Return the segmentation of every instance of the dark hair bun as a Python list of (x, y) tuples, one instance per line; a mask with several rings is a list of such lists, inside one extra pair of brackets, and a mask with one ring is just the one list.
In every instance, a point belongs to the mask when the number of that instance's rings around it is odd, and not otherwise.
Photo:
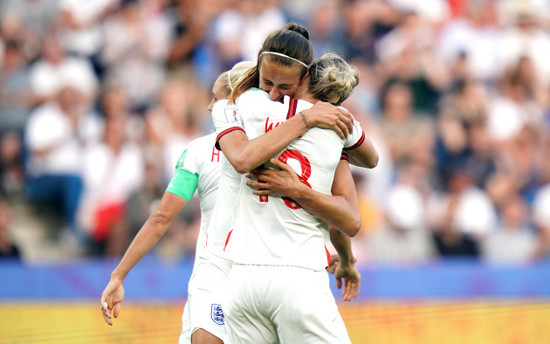
[(299, 24), (295, 23), (288, 23), (281, 28), (285, 30), (293, 31), (303, 36), (308, 40), (309, 40), (309, 33), (307, 29), (303, 26)]

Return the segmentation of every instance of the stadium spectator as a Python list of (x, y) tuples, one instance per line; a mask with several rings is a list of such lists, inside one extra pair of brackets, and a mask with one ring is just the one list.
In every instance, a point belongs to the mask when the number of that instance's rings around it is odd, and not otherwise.
[(22, 166), (23, 151), (21, 142), (24, 128), (28, 118), (28, 114), (35, 102), (35, 97), (31, 89), (27, 60), (23, 48), (22, 42), (16, 38), (9, 38), (0, 43), (0, 56), (0, 92), (0, 187), (2, 192), (12, 194), (20, 191), (23, 181)]
[(438, 121), (439, 136), (436, 140), (436, 149), (437, 171), (440, 179), (439, 183), (446, 184), (452, 171), (463, 165), (470, 173), (474, 184), (481, 188), (485, 188), (489, 178), (496, 170), (496, 161), (494, 143), (490, 138), (488, 133), (486, 117), (482, 112), (469, 118), (453, 112), (450, 103), (446, 111), (442, 114)]
[(163, 86), (158, 96), (158, 104), (145, 114), (145, 133), (147, 143), (163, 157), (164, 164), (163, 168), (166, 183), (170, 178), (174, 164), (177, 162), (182, 146), (186, 146), (192, 139), (200, 135), (204, 130), (202, 123), (204, 111), (208, 103), (207, 93), (195, 82), (191, 81), (183, 81), (176, 79), (170, 79)]
[(405, 11), (401, 13), (402, 18), (398, 26), (381, 38), (376, 45), (376, 53), (380, 61), (378, 65), (385, 81), (382, 85), (397, 81), (408, 85), (412, 92), (412, 104), (414, 112), (432, 117), (436, 115), (437, 105), (441, 95), (451, 82), (449, 72), (442, 60), (434, 51), (434, 33), (429, 22), (420, 17), (417, 13)]
[(384, 208), (385, 220), (380, 227), (369, 234), (366, 250), (367, 256), (367, 263), (372, 264), (407, 266), (425, 263), (431, 260), (435, 255), (435, 248), (431, 238), (431, 234), (425, 219), (425, 211), (423, 201), (419, 193), (412, 186), (404, 185), (394, 185), (387, 195)]
[(21, 133), (27, 119), (29, 111), (35, 104), (35, 98), (30, 85), (29, 64), (30, 62), (26, 53), (24, 42), (21, 36), (19, 28), (8, 28), (9, 23), (3, 22), (0, 26), (0, 67), (0, 134), (6, 132), (14, 130)]
[(8, 16), (15, 16), (21, 23), (32, 41), (38, 43), (43, 39), (45, 34), (50, 32), (54, 28), (55, 20), (59, 10), (56, 0), (6, 0), (1, 2), (0, 7), (0, 17), (3, 22)]
[(49, 101), (55, 96), (64, 82), (64, 78), (70, 77), (74, 78), (78, 78), (82, 80), (82, 90), (84, 95), (93, 101), (97, 91), (98, 85), (98, 81), (92, 66), (87, 59), (72, 56), (68, 56), (56, 35), (51, 34), (44, 37), (42, 46), (41, 55), (32, 65), (30, 69), (31, 84), (33, 92), (36, 94), (39, 102)]
[(377, 1), (346, 1), (342, 9), (343, 37), (343, 53), (345, 58), (349, 60), (363, 62), (372, 66), (380, 61), (377, 55), (376, 46), (381, 38), (396, 27), (401, 19), (401, 13), (397, 9), (387, 2)]
[(88, 127), (84, 124), (87, 109), (85, 97), (80, 91), (80, 86), (77, 79), (65, 78), (64, 83), (53, 100), (45, 103), (38, 107), (31, 113), (25, 129), (25, 145), (29, 153), (26, 169), (25, 192), (28, 201), (32, 203), (53, 206), (61, 215), (61, 230), (56, 230), (57, 234), (62, 234), (73, 246), (77, 245), (81, 233), (77, 226), (76, 215), (82, 190), (81, 166), (82, 141), (85, 137), (84, 130)]
[(440, 35), (436, 42), (438, 51), (446, 63), (450, 65), (459, 58), (463, 58), (465, 70), (472, 78), (489, 84), (500, 76), (504, 64), (500, 49), (503, 33), (498, 27), (497, 7), (493, 1), (487, 0), (466, 1), (464, 15), (453, 18), (443, 25)]
[(69, 53), (80, 57), (87, 58), (94, 67), (95, 72), (101, 76), (103, 67), (99, 56), (104, 43), (103, 41), (104, 35), (101, 27), (104, 20), (110, 16), (116, 2), (112, 0), (90, 0), (83, 3), (78, 0), (59, 0), (57, 4), (59, 10), (55, 22), (55, 32), (60, 35), (61, 43)]
[(550, 35), (544, 26), (544, 19), (548, 20), (549, 8), (547, 3), (541, 2), (537, 5), (534, 1), (512, 1), (508, 0), (501, 3), (501, 23), (503, 27), (502, 32), (502, 43), (499, 49), (504, 63), (504, 68), (509, 68), (517, 64), (523, 56), (528, 56), (533, 62), (539, 76), (543, 82), (547, 84), (550, 80), (550, 67), (546, 62), (550, 57)]
[(458, 195), (452, 195), (446, 200), (442, 216), (439, 222), (434, 229), (433, 238), (437, 253), (440, 258), (445, 259), (460, 257), (467, 257), (477, 259), (480, 255), (480, 249), (478, 240), (473, 236), (460, 230), (455, 223), (455, 220), (459, 199)]
[(326, 0), (318, 3), (312, 10), (311, 15), (308, 20), (311, 33), (314, 52), (313, 53), (315, 57), (319, 57), (326, 53), (333, 52), (338, 52), (343, 53), (342, 34), (342, 19), (339, 14), (339, 2), (332, 0)]
[(170, 47), (169, 22), (166, 17), (146, 11), (145, 4), (138, 0), (123, 0), (117, 10), (107, 18), (102, 26), (104, 34), (104, 43), (102, 47), (101, 58), (106, 80), (115, 81), (125, 90), (128, 95), (132, 110), (143, 112), (155, 103), (157, 94), (162, 87), (166, 78), (166, 69), (164, 64)]
[(529, 215), (526, 201), (520, 195), (514, 195), (501, 202), (500, 212), (501, 218), (499, 229), (490, 233), (482, 242), (482, 258), (486, 261), (493, 264), (512, 265), (526, 264), (532, 260), (536, 245), (536, 237), (534, 229), (529, 224)]
[(473, 236), (480, 240), (496, 228), (496, 214), (494, 205), (486, 191), (474, 185), (472, 175), (464, 166), (452, 172), (448, 185), (448, 189), (450, 197), (457, 196), (457, 205), (453, 221), (458, 230), (462, 232)]
[(432, 120), (428, 117), (414, 113), (413, 104), (412, 91), (408, 85), (400, 82), (396, 82), (389, 85), (382, 95), (382, 114), (377, 125), (382, 135), (382, 139), (386, 142), (390, 151), (391, 157), (397, 168), (402, 164), (408, 161), (415, 161), (419, 162), (431, 159), (428, 155), (430, 155), (433, 142), (433, 135)]
[(114, 256), (119, 256), (123, 253), (129, 242), (129, 232), (126, 213), (126, 204), (131, 194), (140, 187), (144, 176), (144, 169), (142, 155), (140, 148), (135, 142), (128, 140), (126, 129), (128, 115), (123, 112), (109, 114), (105, 119), (104, 131), (102, 140), (90, 144), (82, 151), (82, 167), (83, 191), (80, 209), (80, 227), (87, 231), (91, 239), (91, 248), (93, 253), (101, 255)]
[(13, 219), (14, 213), (12, 204), (8, 200), (4, 199), (0, 199), (0, 259), (8, 258), (13, 259), (22, 259), (22, 253), (19, 247), (12, 237), (13, 223)]
[(538, 233), (538, 240), (535, 251), (533, 255), (533, 259), (538, 260), (542, 259), (547, 260), (550, 252), (550, 183), (545, 185), (537, 192), (533, 205), (533, 221)]
[(218, 52), (213, 43), (214, 39), (213, 27), (215, 18), (232, 3), (228, 1), (207, 0), (199, 2), (191, 0), (178, 0), (175, 4), (175, 8), (170, 11), (176, 13), (172, 18), (172, 41), (168, 57), (168, 68), (171, 73), (171, 77), (187, 80), (194, 80), (207, 90), (215, 81), (219, 68), (217, 57)]

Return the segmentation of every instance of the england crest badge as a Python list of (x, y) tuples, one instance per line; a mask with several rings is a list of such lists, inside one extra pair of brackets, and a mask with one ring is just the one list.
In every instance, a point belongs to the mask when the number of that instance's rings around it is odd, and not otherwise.
[(224, 325), (224, 316), (222, 308), (220, 304), (212, 304), (211, 307), (211, 317), (214, 322), (219, 325)]

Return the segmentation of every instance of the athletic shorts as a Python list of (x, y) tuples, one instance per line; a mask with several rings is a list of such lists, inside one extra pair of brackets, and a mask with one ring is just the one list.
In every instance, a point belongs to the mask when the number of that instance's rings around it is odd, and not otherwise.
[(182, 322), (182, 330), (180, 334), (179, 340), (178, 344), (190, 344), (191, 342), (191, 337), (192, 333), (191, 322), (188, 303), (186, 303), (184, 307), (183, 313), (181, 318)]
[(231, 342), (227, 339), (225, 318), (222, 306), (222, 301), (225, 282), (230, 266), (230, 262), (212, 257), (207, 259), (203, 257), (198, 257), (194, 267), (195, 271), (189, 284), (188, 297), (182, 316), (182, 331), (180, 337), (179, 344), (189, 344), (191, 341), (191, 335), (198, 329), (202, 329), (223, 340), (226, 344)]
[(246, 265), (234, 264), (228, 276), (226, 285), (227, 293), (224, 302), (224, 309), (230, 339), (233, 344), (281, 343), (320, 344), (324, 343), (328, 344), (351, 343), (344, 323), (342, 319), (331, 291), (327, 272), (286, 266)]
[(191, 344), (191, 336), (197, 329), (202, 329), (223, 340), (225, 344), (229, 343), (226, 332), (224, 316), (220, 300), (214, 299), (211, 294), (204, 292), (199, 292), (189, 296), (185, 306), (182, 317), (182, 331), (179, 340), (179, 344)]

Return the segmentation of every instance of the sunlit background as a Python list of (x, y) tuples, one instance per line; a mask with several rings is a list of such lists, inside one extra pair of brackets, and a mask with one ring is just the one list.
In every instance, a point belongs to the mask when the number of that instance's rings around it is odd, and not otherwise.
[(351, 244), (363, 279), (360, 297), (345, 305), (335, 285), (333, 290), (353, 343), (550, 343), (550, 1), (541, 0), (1, 0), (0, 9), (0, 343), (176, 343), (200, 219), (198, 199), (194, 197), (153, 251), (131, 272), (125, 284), (127, 299), (114, 327), (108, 327), (100, 317), (99, 298), (117, 262), (162, 195), (179, 156), (189, 141), (213, 130), (207, 109), (212, 85), (217, 76), (240, 60), (254, 60), (264, 37), (287, 22), (296, 22), (308, 27), (316, 58), (327, 52), (339, 53), (358, 69), (361, 81), (344, 105), (358, 119), (380, 153), (380, 164), (373, 170), (353, 169), (364, 225)]

